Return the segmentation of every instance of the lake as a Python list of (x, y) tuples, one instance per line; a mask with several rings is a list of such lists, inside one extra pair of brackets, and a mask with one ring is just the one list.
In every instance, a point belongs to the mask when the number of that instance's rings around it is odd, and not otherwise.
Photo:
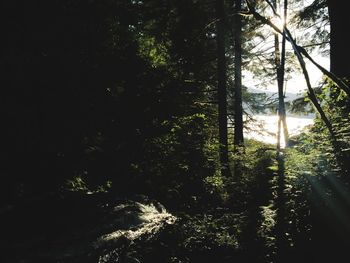
[[(247, 125), (247, 129), (245, 131), (245, 138), (249, 138), (268, 143), (275, 144), (277, 143), (277, 135), (278, 115), (253, 115), (253, 117), (256, 121), (254, 123), (252, 122)], [(303, 129), (310, 125), (314, 123), (313, 117), (306, 116), (294, 117), (287, 117), (287, 123), (288, 129), (290, 136), (296, 135), (300, 133)], [(280, 145), (283, 147), (285, 145)]]

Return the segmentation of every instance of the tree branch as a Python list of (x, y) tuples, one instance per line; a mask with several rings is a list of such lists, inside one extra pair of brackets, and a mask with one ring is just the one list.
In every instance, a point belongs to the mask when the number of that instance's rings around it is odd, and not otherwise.
[[(286, 26), (283, 32), (282, 30), (281, 30), (274, 24), (268, 19), (256, 12), (255, 7), (248, 1), (250, 0), (245, 0), (248, 7), (248, 12), (252, 15), (258, 20), (265, 24), (269, 25), (271, 27), (278, 33), (286, 36), (286, 40), (291, 43), (292, 46), (295, 53), (298, 58), (299, 62), (305, 64), (304, 59), (303, 61), (302, 55), (303, 55), (310, 60), (310, 62), (314, 64), (321, 72), (335, 82), (336, 85), (346, 93), (349, 98), (350, 96), (350, 87), (347, 85), (339, 78), (334, 74), (323, 67), (313, 60), (311, 56), (308, 53), (303, 47), (297, 45), (290, 32)], [(265, 0), (270, 6), (271, 4), (268, 0)], [(273, 7), (273, 11), (275, 14), (275, 11)]]

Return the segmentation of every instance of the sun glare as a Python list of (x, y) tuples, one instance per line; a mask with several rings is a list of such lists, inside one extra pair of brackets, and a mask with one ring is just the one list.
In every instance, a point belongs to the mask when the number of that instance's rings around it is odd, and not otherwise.
[[(257, 115), (253, 117), (258, 121), (248, 124), (248, 128), (245, 134), (246, 138), (254, 139), (260, 141), (267, 143), (273, 144), (277, 144), (278, 115)], [(287, 116), (287, 124), (289, 132), (291, 136), (296, 135), (302, 132), (308, 126), (313, 124), (313, 118), (305, 117), (295, 117)], [(285, 146), (284, 142), (283, 133), (281, 133), (281, 147), (284, 148)]]
[(283, 27), (283, 20), (281, 18), (274, 16), (276, 17), (271, 18), (271, 23), (276, 26), (282, 31)]

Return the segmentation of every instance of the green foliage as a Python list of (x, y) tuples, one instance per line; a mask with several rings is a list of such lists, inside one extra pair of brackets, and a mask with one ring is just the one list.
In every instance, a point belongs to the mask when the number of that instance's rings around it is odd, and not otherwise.
[(225, 190), (225, 187), (224, 180), (221, 175), (219, 170), (217, 170), (217, 171), (214, 175), (206, 177), (203, 182), (207, 185), (209, 193), (213, 193), (215, 191), (221, 192)]
[(276, 238), (275, 235), (275, 229), (277, 221), (277, 212), (273, 205), (269, 203), (269, 205), (260, 207), (261, 211), (262, 221), (261, 225), (258, 230), (257, 233), (264, 241), (266, 245), (267, 248), (271, 248), (275, 247)]
[[(33, 222), (44, 222), (47, 208), (56, 209), (54, 201), (43, 199), (51, 194), (56, 198), (71, 196), (62, 206), (71, 205), (70, 209), (75, 209), (75, 196), (81, 196), (97, 203), (100, 208), (75, 218), (74, 227), (83, 232), (79, 225), (87, 218), (92, 219), (86, 227), (94, 228), (96, 223), (104, 224), (104, 213), (108, 213), (104, 192), (119, 197), (145, 194), (160, 201), (178, 214), (179, 223), (164, 230), (163, 235), (146, 244), (139, 240), (126, 243), (128, 248), (136, 247), (146, 255), (151, 255), (146, 262), (154, 262), (152, 255), (160, 255), (167, 262), (202, 262), (206, 260), (222, 262), (286, 262), (274, 258), (283, 240), (290, 255), (298, 249), (303, 252), (310, 247), (310, 238), (318, 237), (316, 230), (326, 234), (321, 243), (329, 237), (336, 238), (329, 230), (334, 224), (338, 235), (340, 228), (348, 229), (347, 211), (349, 200), (348, 180), (341, 179), (340, 175), (346, 175), (350, 151), (350, 102), (346, 94), (330, 82), (316, 93), (333, 126), (339, 146), (336, 151), (324, 126), (318, 116), (311, 131), (292, 138), (295, 145), (276, 156), (276, 147), (248, 139), (244, 148), (230, 148), (230, 167), (233, 172), (233, 177), (222, 177), (220, 172), (216, 94), (217, 75), (216, 60), (216, 17), (213, 1), (182, 0), (178, 1), (123, 1), (113, 0), (91, 1), (65, 1), (5, 2), (3, 56), (1, 67), (4, 76), (3, 103), (5, 137), (2, 172), (4, 178), (1, 190), (2, 199), (11, 203), (0, 207), (1, 217), (22, 201), (24, 205), (20, 208), (27, 214), (40, 210)], [(257, 50), (258, 44), (249, 39), (266, 41), (266, 33), (257, 22), (245, 26), (243, 38), (246, 51), (254, 51), (254, 56), (244, 53), (244, 65), (267, 83), (274, 81), (275, 71), (274, 56), (266, 50)], [(275, 108), (275, 102), (262, 93), (250, 93), (244, 88), (243, 95), (252, 112), (263, 112), (270, 107)], [(324, 1), (316, 1), (301, 14), (310, 21), (325, 21)], [(45, 201), (33, 212), (25, 206), (27, 200), (37, 200), (37, 195)], [(307, 100), (302, 98), (292, 104), (294, 109), (308, 112)], [(230, 12), (226, 23), (233, 27), (227, 41), (231, 41), (235, 30)], [(130, 251), (124, 261), (138, 261), (139, 255)], [(329, 31), (319, 28), (320, 34), (314, 40), (327, 39)], [(227, 59), (232, 59), (233, 45), (228, 45)], [(259, 1), (256, 7), (265, 10), (266, 2)], [(233, 103), (229, 97), (229, 112), (233, 113)], [(231, 5), (226, 1), (227, 11), (231, 12)], [(229, 74), (235, 67), (228, 63)], [(39, 233), (41, 241), (47, 239)], [(68, 226), (71, 218), (65, 219)]]
[(71, 179), (67, 179), (64, 189), (64, 190), (72, 192), (78, 192), (91, 194), (98, 193), (106, 193), (110, 190), (112, 186), (112, 182), (107, 180), (104, 184), (96, 186), (92, 186), (93, 188), (89, 187), (85, 181), (84, 180), (82, 176), (77, 176)]
[[(293, 147), (286, 150), (285, 159), (285, 183), (284, 194), (285, 192), (286, 218), (290, 222), (289, 227), (290, 239), (291, 244), (307, 242), (307, 238), (316, 238), (322, 240), (327, 236), (331, 236), (334, 240), (339, 240), (331, 233), (339, 233), (335, 235), (341, 236), (343, 231), (347, 232), (344, 220), (348, 220), (349, 216), (349, 206), (340, 200), (348, 200), (348, 176), (347, 164), (349, 157), (347, 150), (350, 142), (348, 135), (349, 127), (349, 100), (347, 96), (328, 79), (326, 84), (316, 93), (323, 109), (331, 122), (336, 136), (336, 142), (332, 141), (329, 132), (318, 115), (316, 118), (315, 123), (309, 132), (303, 133), (291, 139), (295, 142)], [(328, 230), (325, 230), (325, 225)]]
[(214, 249), (218, 247), (224, 247), (233, 249), (237, 249), (239, 245), (237, 238), (239, 231), (239, 222), (238, 224), (239, 216), (232, 214), (226, 214), (222, 217), (216, 218), (212, 215), (208, 214), (202, 215), (204, 216), (193, 217), (185, 224), (183, 229), (184, 233), (187, 238), (183, 242), (184, 249), (190, 252), (194, 252), (198, 253)]
[(203, 114), (192, 114), (194, 115), (185, 116), (163, 121), (160, 125), (162, 132), (159, 136), (151, 138), (145, 141), (143, 148), (144, 154), (137, 172), (141, 177), (142, 182), (144, 179), (150, 192), (156, 193), (157, 197), (163, 200), (170, 201), (174, 198), (187, 198), (198, 195), (202, 190), (202, 177), (209, 172), (211, 168), (206, 154), (203, 150), (206, 139), (206, 127), (208, 127), (208, 118)]
[(323, 106), (323, 108), (333, 126), (333, 130), (336, 136), (336, 142), (331, 143), (331, 139), (326, 139), (329, 135), (324, 126), (320, 120), (316, 121), (316, 125), (314, 127), (314, 131), (317, 131), (321, 141), (320, 147), (323, 147), (323, 152), (327, 154), (329, 162), (333, 167), (335, 169), (342, 170), (343, 175), (348, 175), (349, 171), (347, 167), (347, 161), (350, 157), (348, 149), (350, 148), (350, 101), (348, 96), (334, 84), (331, 80), (327, 80), (327, 85), (324, 85), (322, 91), (318, 96)]
[[(214, 132), (215, 107), (206, 104), (205, 89), (213, 83), (212, 75), (215, 71), (215, 41), (205, 33), (213, 30), (207, 27), (214, 15), (212, 10), (196, 1), (126, 1), (105, 0), (101, 1), (64, 1), (52, 3), (40, 1), (35, 5), (26, 4), (19, 9), (19, 2), (7, 3), (4, 7), (15, 13), (15, 17), (8, 17), (8, 29), (3, 34), (9, 41), (5, 43), (5, 49), (11, 50), (2, 64), (6, 70), (5, 112), (7, 122), (6, 132), (9, 136), (5, 148), (8, 153), (8, 164), (15, 160), (25, 165), (13, 169), (8, 166), (7, 180), (13, 185), (9, 189), (21, 184), (24, 191), (55, 191), (68, 182), (68, 189), (95, 189), (109, 181), (113, 181), (113, 190), (119, 193), (143, 192), (149, 190), (155, 193), (154, 188), (174, 189), (185, 188), (188, 196), (191, 189), (183, 185), (196, 181), (199, 189), (201, 178), (207, 176), (211, 167), (206, 160), (216, 154), (207, 147), (209, 138)], [(21, 29), (16, 38), (12, 34)], [(144, 182), (152, 187), (141, 187)], [(26, 174), (31, 174), (30, 180)]]
[(305, 96), (298, 98), (292, 101), (290, 108), (292, 113), (301, 114), (299, 113), (304, 114), (314, 113), (315, 111), (311, 104), (309, 99), (308, 98), (306, 94)]
[(88, 190), (88, 188), (86, 184), (80, 175), (71, 179), (67, 180), (66, 185), (68, 191), (80, 192), (87, 192)]
[(149, 60), (151, 65), (156, 68), (157, 67), (166, 65), (169, 59), (166, 46), (163, 44), (156, 43), (156, 41), (155, 37), (151, 37), (143, 36), (141, 35), (138, 40), (139, 41), (140, 51), (139, 51), (141, 56), (147, 60)]
[(329, 24), (328, 5), (327, 0), (314, 0), (311, 4), (304, 7), (297, 12), (291, 19), (291, 24), (298, 28), (305, 28), (304, 31), (303, 37), (297, 40), (304, 46), (309, 50), (314, 50), (317, 48), (319, 52), (325, 55), (329, 55), (329, 43), (330, 35)]

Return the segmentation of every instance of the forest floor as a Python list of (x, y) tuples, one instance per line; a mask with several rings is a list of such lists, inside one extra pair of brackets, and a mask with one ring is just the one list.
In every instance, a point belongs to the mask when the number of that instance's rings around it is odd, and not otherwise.
[(25, 201), (2, 213), (1, 262), (7, 263), (52, 262), (70, 263), (77, 262), (135, 262), (170, 262), (196, 263), (206, 262), (340, 262), (350, 246), (350, 207), (349, 190), (345, 181), (335, 175), (319, 177), (306, 174), (297, 176), (293, 173), (285, 173), (286, 166), (290, 165), (283, 155), (273, 159), (271, 155), (260, 160), (251, 171), (239, 178), (225, 182), (225, 189), (221, 189), (222, 199), (209, 203), (204, 200), (183, 209), (172, 210), (170, 215), (161, 204), (144, 196), (129, 200), (112, 198), (110, 194), (85, 195), (72, 193), (63, 197), (47, 196)]

